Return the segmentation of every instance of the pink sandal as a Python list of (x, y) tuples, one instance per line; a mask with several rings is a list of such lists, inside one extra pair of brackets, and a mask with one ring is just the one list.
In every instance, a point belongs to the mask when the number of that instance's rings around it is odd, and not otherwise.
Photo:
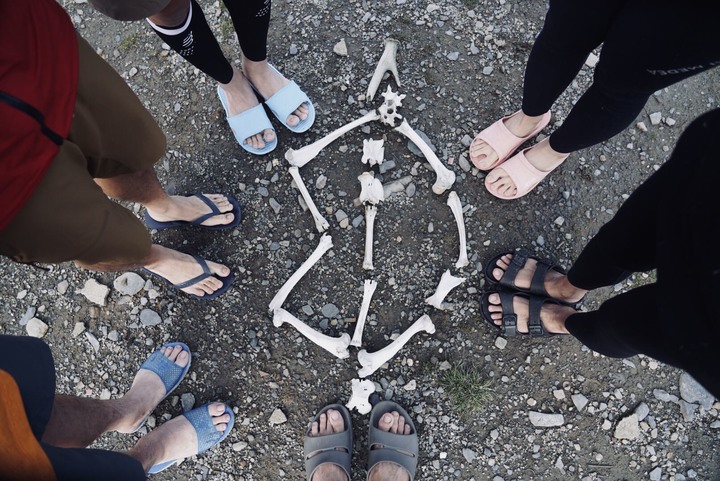
[(503, 117), (479, 133), (471, 143), (470, 150), (477, 140), (485, 141), (498, 154), (498, 159), (491, 165), (481, 170), (487, 171), (491, 170), (506, 161), (509, 156), (522, 144), (536, 135), (549, 123), (551, 116), (549, 111), (544, 114), (537, 128), (524, 137), (518, 137), (508, 130), (504, 123), (509, 118), (521, 112), (520, 110), (511, 115)]

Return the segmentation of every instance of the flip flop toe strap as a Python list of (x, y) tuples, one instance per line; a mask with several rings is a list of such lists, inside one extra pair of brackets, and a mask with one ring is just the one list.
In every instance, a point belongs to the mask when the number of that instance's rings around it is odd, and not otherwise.
[(180, 289), (183, 289), (191, 286), (213, 275), (206, 261), (202, 258), (194, 254), (193, 257), (202, 268), (204, 273), (181, 283), (173, 284), (173, 287)]
[(200, 193), (197, 193), (193, 195), (198, 198), (210, 208), (211, 212), (200, 216), (189, 223), (199, 224), (215, 216), (222, 214), (216, 204), (206, 196)]

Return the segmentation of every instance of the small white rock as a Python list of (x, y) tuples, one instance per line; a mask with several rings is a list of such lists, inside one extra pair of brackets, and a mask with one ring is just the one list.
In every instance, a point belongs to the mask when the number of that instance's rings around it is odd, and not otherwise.
[(662, 113), (660, 112), (654, 112), (649, 115), (651, 125), (659, 125), (662, 119)]
[(333, 52), (338, 55), (341, 56), (347, 57), (348, 56), (348, 52), (347, 45), (344, 38), (342, 38), (333, 48)]
[(542, 413), (534, 411), (529, 411), (529, 418), (532, 425), (538, 427), (556, 427), (564, 425), (564, 418), (562, 414), (552, 414)]
[(585, 62), (586, 65), (590, 67), (595, 67), (599, 60), (598, 56), (592, 53), (590, 53), (587, 58)]
[(44, 337), (48, 330), (49, 326), (38, 318), (34, 317), (28, 321), (25, 327), (28, 335), (33, 337), (40, 338)]
[(556, 390), (553, 390), (553, 395), (557, 400), (561, 400), (565, 399), (565, 394), (564, 390), (560, 389)]
[(92, 333), (85, 331), (84, 333), (91, 346), (96, 353), (99, 352), (100, 345), (98, 340)]
[(278, 425), (287, 422), (287, 418), (286, 416), (281, 409), (275, 409), (271, 415), (269, 419), (269, 420), (270, 425)]
[(77, 322), (74, 327), (72, 333), (72, 337), (75, 338), (85, 331), (85, 324), (82, 322)]
[(617, 425), (613, 436), (617, 439), (625, 439), (632, 440), (637, 438), (640, 434), (638, 418), (634, 413), (620, 420)]
[(498, 349), (503, 350), (507, 345), (508, 341), (505, 338), (498, 336), (495, 341), (495, 345)]
[(106, 299), (110, 289), (106, 286), (97, 282), (95, 279), (88, 279), (82, 289), (77, 292), (87, 298), (90, 302), (102, 306), (106, 306)]

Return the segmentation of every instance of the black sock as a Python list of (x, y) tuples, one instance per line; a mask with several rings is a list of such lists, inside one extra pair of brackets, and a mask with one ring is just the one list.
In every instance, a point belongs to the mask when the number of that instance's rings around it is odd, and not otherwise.
[(238, 39), (241, 48), (245, 57), (252, 61), (261, 61), (266, 59), (267, 55), (267, 37), (270, 18), (271, 0), (223, 0), (224, 3), (231, 17)]
[(234, 75), (232, 67), (225, 57), (210, 28), (200, 7), (195, 0), (191, 0), (188, 16), (182, 24), (174, 27), (168, 27), (160, 26), (148, 21), (157, 34), (174, 50), (197, 68), (217, 81), (223, 84), (229, 83)]

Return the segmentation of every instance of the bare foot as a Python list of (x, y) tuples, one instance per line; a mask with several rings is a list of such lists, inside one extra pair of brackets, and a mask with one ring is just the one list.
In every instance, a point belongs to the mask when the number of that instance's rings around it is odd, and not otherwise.
[[(122, 433), (129, 433), (135, 430), (145, 417), (151, 413), (166, 394), (165, 387), (159, 376), (154, 372), (141, 368), (137, 373), (130, 389), (123, 397), (117, 400), (117, 404), (124, 413), (117, 426), (113, 426), (115, 430)], [(161, 351), (164, 356), (182, 368), (186, 367), (190, 359), (189, 353), (179, 346), (165, 347)]]
[[(493, 148), (480, 138), (473, 141), (470, 147), (470, 159), (474, 166), (481, 170), (489, 170), (491, 165), (498, 160), (498, 155)], [(536, 116), (532, 117), (525, 115), (521, 110), (504, 121), (504, 125), (511, 133), (518, 137), (524, 137), (528, 135), (537, 128), (544, 116)]]
[[(315, 437), (339, 433), (345, 431), (344, 421), (342, 415), (337, 410), (329, 409), (326, 412), (321, 414), (318, 421), (312, 423), (308, 436)], [(313, 474), (312, 481), (349, 481), (345, 471), (337, 465), (329, 463), (324, 463), (319, 465)]]
[[(545, 303), (540, 310), (540, 319), (546, 331), (550, 333), (567, 334), (568, 332), (565, 326), (565, 319), (578, 311), (571, 307), (550, 303)], [(518, 295), (513, 297), (513, 308), (514, 312), (517, 316), (517, 331), (521, 333), (528, 333), (529, 304), (528, 300)], [(503, 313), (499, 294), (493, 293), (488, 296), (490, 304), (488, 309), (491, 313), (492, 320), (497, 326), (502, 326), (502, 317)]]
[[(220, 88), (224, 91), (227, 99), (228, 107), (228, 116), (233, 116), (241, 113), (260, 104), (248, 80), (242, 72), (233, 66), (233, 77), (229, 84), (219, 84)], [(273, 129), (265, 129), (265, 130), (245, 139), (245, 143), (256, 149), (260, 149), (264, 148), (266, 143), (272, 142), (277, 137)]]
[[(374, 466), (368, 474), (368, 481), (409, 481), (410, 478), (407, 470), (398, 464), (391, 462), (380, 462)], [(406, 423), (404, 417), (400, 415), (396, 410), (392, 412), (384, 414), (380, 419), (378, 426), (380, 430), (391, 433), (408, 435), (412, 434), (410, 425)], [(370, 449), (375, 448), (371, 445)]]
[[(567, 303), (572, 304), (580, 301), (588, 291), (578, 288), (571, 284), (565, 275), (551, 268), (547, 273), (544, 282), (544, 286), (546, 291), (551, 298)], [(528, 258), (524, 266), (518, 272), (514, 282), (517, 287), (523, 289), (529, 288), (537, 267), (537, 260)], [(492, 272), (493, 277), (498, 281), (501, 280), (510, 264), (513, 254), (508, 254), (500, 258)]]
[[(281, 75), (278, 71), (270, 67), (267, 60), (256, 62), (243, 57), (242, 65), (244, 73), (250, 81), (256, 87), (263, 98), (268, 99), (291, 82)], [(295, 126), (308, 117), (309, 109), (304, 102), (286, 119), (286, 123), (291, 126)]]
[[(211, 209), (202, 200), (195, 196), (183, 197), (185, 196), (168, 196), (163, 202), (156, 205), (146, 206), (148, 214), (154, 219), (160, 222), (175, 221), (192, 221), (211, 212)], [(219, 194), (204, 194), (207, 198), (211, 200), (222, 213), (232, 211), (233, 206), (229, 201), (226, 196)], [(231, 223), (234, 219), (234, 214), (228, 213), (213, 216), (202, 222), (202, 225), (211, 226), (222, 225)]]
[[(166, 279), (173, 284), (179, 284), (202, 274), (202, 266), (191, 256), (153, 243), (151, 250), (151, 256), (157, 260), (144, 266), (148, 270)], [(218, 278), (211, 276), (191, 286), (180, 290), (187, 293), (201, 296), (213, 293), (222, 287), (223, 283)], [(213, 262), (207, 261), (208, 266), (212, 273), (220, 277), (227, 277), (230, 273), (230, 269), (224, 265)]]
[[(172, 460), (179, 460), (196, 454), (198, 450), (198, 438), (195, 429), (185, 416), (178, 416), (157, 428), (141, 439), (128, 453), (130, 455), (141, 462), (146, 472), (152, 466)], [(230, 420), (230, 416), (225, 413), (225, 403), (211, 403), (207, 407), (209, 413), (212, 417), (212, 421), (217, 431), (221, 432), (225, 431)]]
[[(549, 146), (549, 136), (526, 151), (525, 155), (530, 164), (542, 172), (548, 172), (554, 169), (563, 161), (567, 158), (568, 154), (557, 152)], [(493, 192), (507, 197), (517, 195), (517, 188), (514, 182), (501, 165), (489, 172), (486, 178), (486, 186)]]

